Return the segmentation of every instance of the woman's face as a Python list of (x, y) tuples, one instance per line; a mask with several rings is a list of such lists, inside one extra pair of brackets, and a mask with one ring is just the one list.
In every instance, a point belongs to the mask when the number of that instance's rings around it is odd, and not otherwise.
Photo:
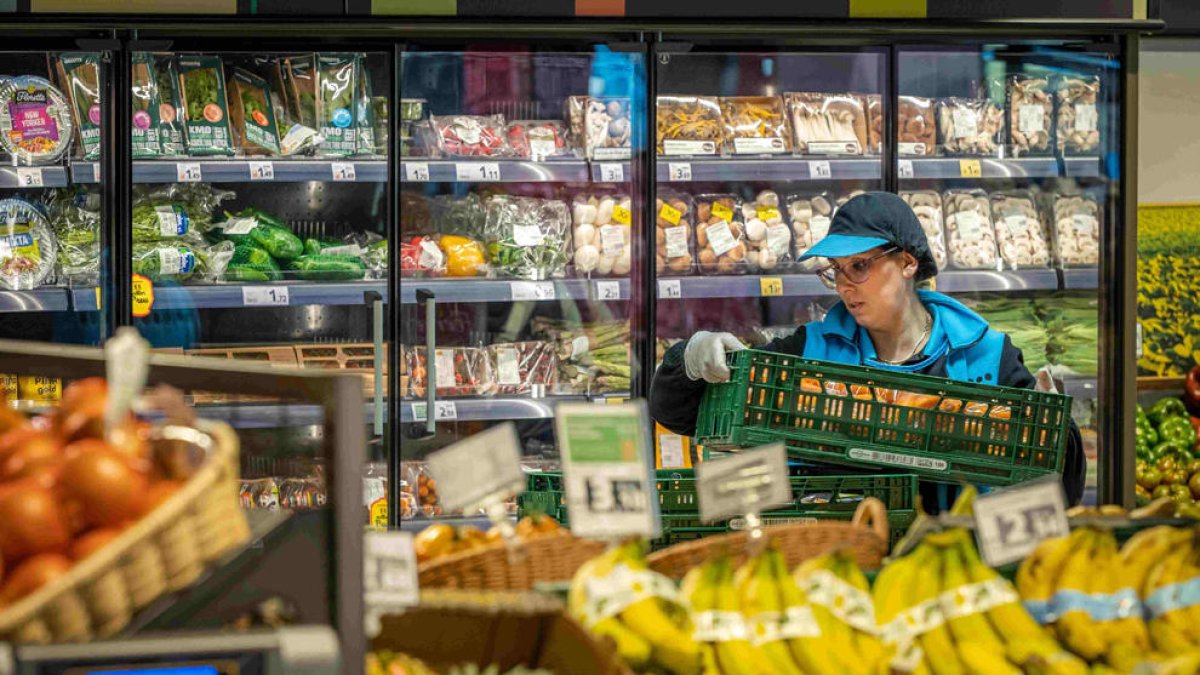
[(844, 272), (837, 275), (836, 291), (857, 323), (869, 330), (895, 330), (900, 326), (903, 310), (908, 300), (909, 287), (917, 269), (917, 261), (910, 253), (900, 252), (878, 257), (887, 248), (879, 247), (856, 255), (836, 258), (831, 261), (843, 270), (856, 263), (869, 264), (868, 277), (860, 283), (854, 283)]

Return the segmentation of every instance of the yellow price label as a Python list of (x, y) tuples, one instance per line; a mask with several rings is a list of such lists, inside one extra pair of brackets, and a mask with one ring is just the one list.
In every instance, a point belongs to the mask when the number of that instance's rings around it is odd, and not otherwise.
[(762, 297), (783, 296), (783, 287), (782, 278), (778, 277), (760, 277), (760, 288)]
[(94, 289), (95, 293), (96, 306), (97, 310), (102, 309), (102, 299), (101, 290), (99, 286)]
[(659, 214), (659, 217), (667, 221), (673, 225), (678, 225), (683, 214), (679, 210), (674, 208), (668, 204), (663, 204)]
[(734, 215), (734, 213), (732, 209), (720, 203), (714, 202), (711, 207), (712, 214), (728, 222), (732, 222)]
[(960, 167), (960, 176), (966, 178), (978, 178), (982, 177), (981, 160), (968, 160), (964, 159), (959, 161)]
[(632, 221), (632, 215), (630, 209), (618, 205), (613, 208), (613, 221), (619, 224), (630, 225)]
[(756, 209), (758, 219), (765, 221), (782, 218), (778, 208), (761, 206)]
[(144, 317), (149, 315), (152, 309), (155, 297), (154, 294), (153, 284), (149, 278), (136, 274), (132, 278), (132, 314), (136, 317)]
[(369, 507), (369, 529), (383, 531), (387, 529), (388, 525), (388, 505), (386, 497), (375, 500)]
[(6, 400), (17, 400), (19, 397), (18, 382), (18, 375), (0, 374), (0, 392)]
[(610, 397), (605, 399), (605, 405), (617, 405), (624, 404), (627, 400), (623, 398)]
[(58, 401), (61, 397), (61, 379), (36, 376), (20, 376), (18, 379), (20, 398), (26, 400), (45, 402)]

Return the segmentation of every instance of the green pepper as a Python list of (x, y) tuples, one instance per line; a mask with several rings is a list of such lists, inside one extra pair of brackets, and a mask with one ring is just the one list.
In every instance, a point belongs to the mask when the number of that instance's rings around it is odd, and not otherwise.
[(1146, 424), (1137, 424), (1135, 427), (1135, 436), (1140, 440), (1144, 440), (1146, 444), (1152, 446), (1158, 443), (1160, 439), (1159, 434), (1148, 421)]
[(1149, 445), (1142, 439), (1138, 439), (1135, 443), (1135, 456), (1138, 461), (1145, 462), (1154, 462), (1150, 455), (1153, 446)]
[(1159, 428), (1159, 435), (1162, 440), (1176, 443), (1187, 449), (1189, 456), (1196, 443), (1196, 430), (1192, 427), (1189, 417), (1167, 417), (1161, 424)]
[(1164, 419), (1171, 417), (1187, 417), (1188, 415), (1185, 405), (1180, 399), (1173, 397), (1166, 397), (1158, 401), (1153, 405), (1148, 413), (1149, 419), (1157, 425), (1161, 425)]
[(1152, 448), (1151, 454), (1154, 458), (1152, 461), (1158, 462), (1168, 458), (1174, 459), (1177, 463), (1182, 460), (1185, 464), (1191, 461), (1190, 449), (1186, 449), (1177, 443), (1170, 441), (1165, 441), (1158, 444)]
[(1137, 404), (1135, 410), (1135, 418), (1138, 423), (1140, 423), (1144, 421), (1148, 421), (1148, 418), (1144, 409), (1140, 404)]

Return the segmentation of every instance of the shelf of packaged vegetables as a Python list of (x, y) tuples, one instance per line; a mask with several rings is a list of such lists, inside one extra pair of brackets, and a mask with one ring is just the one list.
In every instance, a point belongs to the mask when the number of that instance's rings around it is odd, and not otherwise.
[(69, 296), (69, 290), (65, 288), (53, 287), (25, 290), (0, 290), (0, 313), (21, 312), (45, 312), (66, 311), (70, 309)]
[(544, 161), (502, 160), (487, 161), (471, 160), (427, 160), (409, 159), (401, 162), (400, 174), (404, 183), (439, 182), (515, 182), (526, 183), (549, 182), (592, 182), (619, 183), (630, 179), (631, 171), (629, 162), (593, 162), (569, 159)]
[(67, 186), (70, 181), (67, 168), (62, 166), (22, 167), (6, 166), (0, 168), (0, 188), (54, 188)]
[[(154, 298), (152, 307), (156, 309), (205, 309), (255, 307), (319, 305), (366, 305), (366, 293), (378, 293), (386, 303), (387, 297), (387, 284), (383, 280), (364, 282), (285, 282), (250, 284), (222, 284), (189, 286), (171, 285), (156, 285), (153, 290)], [(75, 311), (97, 311), (97, 297), (94, 288), (72, 288), (72, 303)]]
[(983, 158), (903, 158), (899, 160), (899, 178), (904, 179), (944, 179), (977, 178), (989, 179), (1006, 178), (1039, 178), (1064, 176), (1071, 177), (1097, 177), (1101, 175), (1099, 157), (1070, 157), (1060, 160), (1054, 157), (1027, 157), (1005, 159)]
[[(802, 273), (774, 276), (702, 276), (658, 279), (658, 299), (690, 299), (785, 296), (798, 297), (833, 295), (834, 291), (826, 287), (815, 275)], [(1034, 269), (1009, 271), (942, 271), (936, 278), (937, 290), (944, 293), (998, 292), (1027, 290), (1058, 290), (1060, 286), (1058, 272), (1052, 269)]]
[(437, 302), (466, 303), (507, 302), (527, 300), (542, 301), (565, 299), (611, 301), (629, 300), (630, 296), (629, 279), (561, 279), (550, 281), (525, 281), (463, 278), (451, 279), (401, 279), (400, 283), (401, 289), (401, 304), (413, 304), (417, 302), (416, 294), (419, 289), (432, 291)]
[[(553, 419), (556, 404), (563, 402), (591, 402), (599, 404), (622, 402), (628, 399), (628, 394), (616, 393), (591, 397), (584, 395), (552, 395), (539, 398), (523, 397), (503, 397), (438, 399), (435, 403), (435, 421), (500, 421), (526, 419)], [(401, 423), (416, 423), (426, 421), (427, 402), (422, 401), (404, 401), (401, 410)]]
[[(133, 162), (133, 183), (148, 183), (205, 182), (209, 183), (232, 182), (303, 182), (307, 181), (383, 183), (387, 181), (388, 171), (387, 161), (382, 159), (374, 160), (350, 159), (340, 160), (284, 159), (245, 160), (241, 159), (188, 159), (184, 160), (141, 160)], [(72, 165), (72, 176), (75, 183), (98, 183), (99, 164), (95, 162), (77, 162)]]

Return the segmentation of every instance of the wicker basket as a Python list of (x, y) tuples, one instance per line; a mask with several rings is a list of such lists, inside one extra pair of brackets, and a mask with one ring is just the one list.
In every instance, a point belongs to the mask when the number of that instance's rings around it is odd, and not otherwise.
[(205, 422), (198, 427), (214, 440), (208, 457), (184, 487), (102, 549), (73, 567), (67, 574), (0, 612), (0, 641), (26, 643), (78, 642), (111, 636), (128, 624), (134, 613), (164, 594), (184, 588), (196, 581), (212, 561), (249, 539), (250, 531), (238, 499), (239, 441), (232, 429), (224, 424)]
[[(848, 547), (855, 551), (858, 564), (865, 569), (879, 569), (886, 553), (889, 539), (888, 520), (884, 504), (876, 498), (870, 497), (861, 502), (851, 522), (824, 521), (808, 524), (774, 526), (764, 528), (764, 534), (778, 545), (785, 556), (789, 568), (803, 561), (831, 550)], [(674, 545), (652, 554), (647, 558), (650, 568), (669, 577), (678, 579), (719, 552), (725, 551), (735, 556), (735, 564), (740, 565), (746, 557), (746, 532), (733, 532)]]
[(577, 538), (566, 531), (527, 539), (514, 555), (510, 556), (507, 546), (502, 542), (436, 559), (419, 566), (419, 582), (421, 588), (456, 588), (478, 590), (531, 590), (535, 583), (569, 581), (581, 565), (605, 550), (605, 543)]

